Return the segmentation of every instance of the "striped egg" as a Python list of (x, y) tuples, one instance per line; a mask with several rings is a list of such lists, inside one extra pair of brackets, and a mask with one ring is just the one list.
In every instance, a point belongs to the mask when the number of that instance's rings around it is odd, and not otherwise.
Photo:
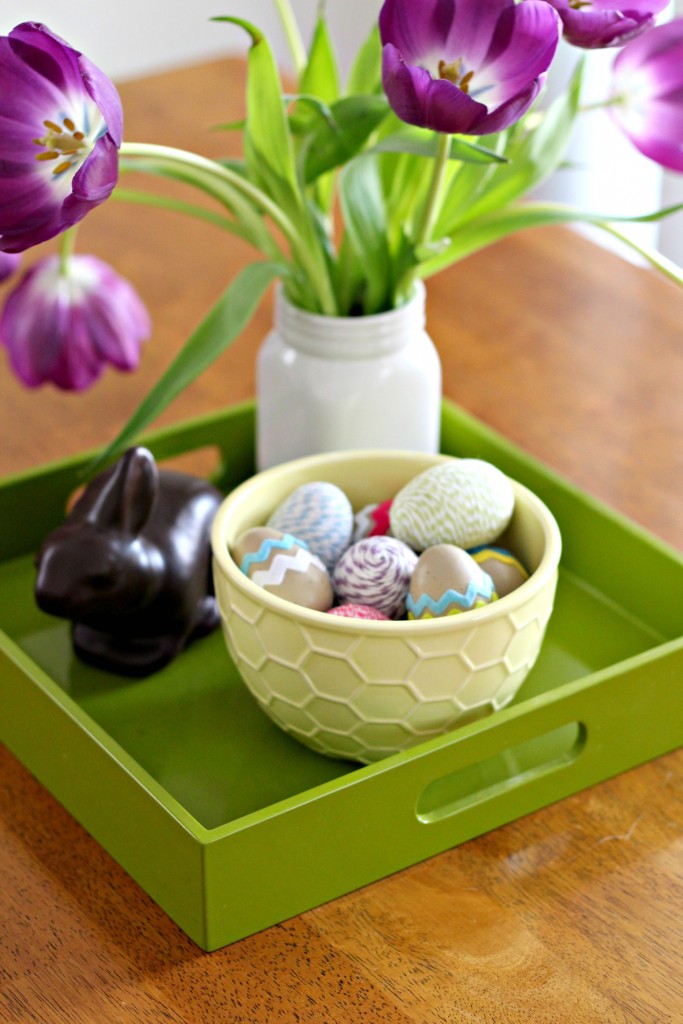
[(417, 555), (406, 545), (393, 538), (380, 536), (361, 539), (346, 550), (337, 563), (332, 574), (333, 587), (341, 602), (368, 605), (381, 611), (390, 618), (402, 615), (412, 572), (417, 562)]
[(466, 549), (491, 542), (501, 534), (510, 521), (514, 508), (514, 491), (508, 478), (491, 463), (476, 459), (452, 459), (433, 466), (412, 479), (395, 497), (390, 512), (391, 533), (418, 551), (443, 543), (453, 544)]
[(392, 500), (388, 500), (380, 503), (368, 504), (358, 511), (354, 518), (354, 528), (352, 542), (354, 543), (365, 537), (386, 535), (389, 531), (389, 516)]
[(460, 613), (485, 605), (497, 599), (492, 579), (474, 560), (466, 551), (452, 544), (440, 544), (425, 550), (420, 556), (412, 576), (406, 604), (409, 619), (422, 619), (437, 618)]
[(317, 555), (330, 572), (342, 552), (350, 545), (353, 529), (353, 511), (349, 500), (340, 488), (330, 482), (312, 482), (300, 486), (294, 491), (276, 509), (268, 521), (267, 526), (290, 534), (305, 542), (313, 553)]
[(496, 591), (499, 597), (505, 596), (517, 588), (528, 578), (529, 574), (519, 560), (507, 549), (485, 545), (471, 549), (469, 553), (477, 563), (490, 575), (493, 580)]
[(306, 544), (293, 536), (267, 527), (255, 527), (241, 534), (231, 551), (233, 559), (244, 573), (257, 585), (279, 597), (304, 607), (325, 612), (333, 605), (334, 596), (329, 575), (322, 561), (308, 549)]

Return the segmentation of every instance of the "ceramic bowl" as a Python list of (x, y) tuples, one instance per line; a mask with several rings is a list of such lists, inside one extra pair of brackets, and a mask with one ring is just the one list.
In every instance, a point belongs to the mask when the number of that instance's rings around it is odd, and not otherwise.
[(450, 457), (409, 452), (373, 450), (331, 453), (299, 459), (259, 473), (236, 488), (219, 507), (212, 533), (215, 585), (227, 649), (247, 687), (270, 718), (299, 741), (325, 755), (371, 763), (504, 707), (515, 695), (536, 660), (553, 606), (561, 544), (559, 529), (550, 511), (533, 493), (513, 480), (515, 509), (511, 523), (497, 543), (514, 551), (531, 573), (518, 589), (489, 605), (457, 615), (420, 621), (368, 621), (328, 615), (292, 604), (255, 585), (234, 562), (229, 552), (238, 536), (247, 528), (265, 524), (274, 509), (298, 486), (313, 481), (331, 481), (346, 493), (355, 509), (393, 497), (413, 476)]

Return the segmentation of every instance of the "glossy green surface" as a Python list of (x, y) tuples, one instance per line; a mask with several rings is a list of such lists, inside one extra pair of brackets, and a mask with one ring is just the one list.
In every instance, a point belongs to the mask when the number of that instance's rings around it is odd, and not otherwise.
[[(444, 407), (443, 451), (486, 458), (537, 492), (557, 516), (565, 545), (556, 604), (540, 657), (513, 705), (489, 718), (367, 768), (318, 756), (281, 732), (256, 706), (231, 665), (219, 632), (199, 642), (159, 674), (141, 682), (122, 679), (84, 666), (72, 656), (68, 626), (41, 613), (33, 602), (33, 550), (60, 519), (86, 457), (7, 480), (0, 487), (0, 627), (0, 737), (203, 948), (214, 948), (405, 866), (682, 743), (683, 691), (679, 683), (683, 660), (683, 560), (664, 545), (579, 492), (451, 406)], [(226, 491), (252, 470), (253, 407), (248, 405), (155, 435), (151, 445), (159, 459), (211, 443), (222, 452), (217, 481)]]

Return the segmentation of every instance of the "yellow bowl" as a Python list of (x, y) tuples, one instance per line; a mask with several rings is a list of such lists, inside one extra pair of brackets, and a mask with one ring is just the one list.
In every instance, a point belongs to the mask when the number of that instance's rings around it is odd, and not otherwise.
[(229, 551), (243, 530), (265, 524), (274, 509), (299, 485), (317, 480), (337, 484), (349, 498), (355, 510), (392, 497), (418, 473), (451, 457), (398, 451), (375, 450), (331, 453), (303, 458), (260, 472), (236, 488), (220, 506), (212, 529), (215, 586), (227, 648), (247, 687), (273, 721), (304, 744), (328, 756), (371, 763), (504, 707), (514, 696), (536, 660), (553, 605), (561, 547), (560, 531), (549, 509), (532, 493), (514, 480), (515, 509), (511, 523), (497, 544), (513, 550), (530, 571), (530, 577), (512, 593), (486, 606), (459, 615), (416, 621), (369, 621), (328, 615), (292, 604), (255, 585), (234, 563)]

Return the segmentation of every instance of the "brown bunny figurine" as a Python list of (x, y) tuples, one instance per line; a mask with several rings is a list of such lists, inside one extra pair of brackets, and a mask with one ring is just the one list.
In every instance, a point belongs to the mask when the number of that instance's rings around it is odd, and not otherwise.
[(222, 494), (199, 478), (167, 470), (159, 470), (151, 453), (141, 446), (129, 449), (114, 465), (95, 478), (84, 490), (65, 522), (46, 538), (37, 557), (38, 574), (35, 591), (38, 604), (44, 611), (72, 621), (74, 650), (85, 662), (129, 676), (146, 676), (170, 662), (191, 640), (207, 634), (218, 625), (219, 615), (211, 581), (210, 527)]

